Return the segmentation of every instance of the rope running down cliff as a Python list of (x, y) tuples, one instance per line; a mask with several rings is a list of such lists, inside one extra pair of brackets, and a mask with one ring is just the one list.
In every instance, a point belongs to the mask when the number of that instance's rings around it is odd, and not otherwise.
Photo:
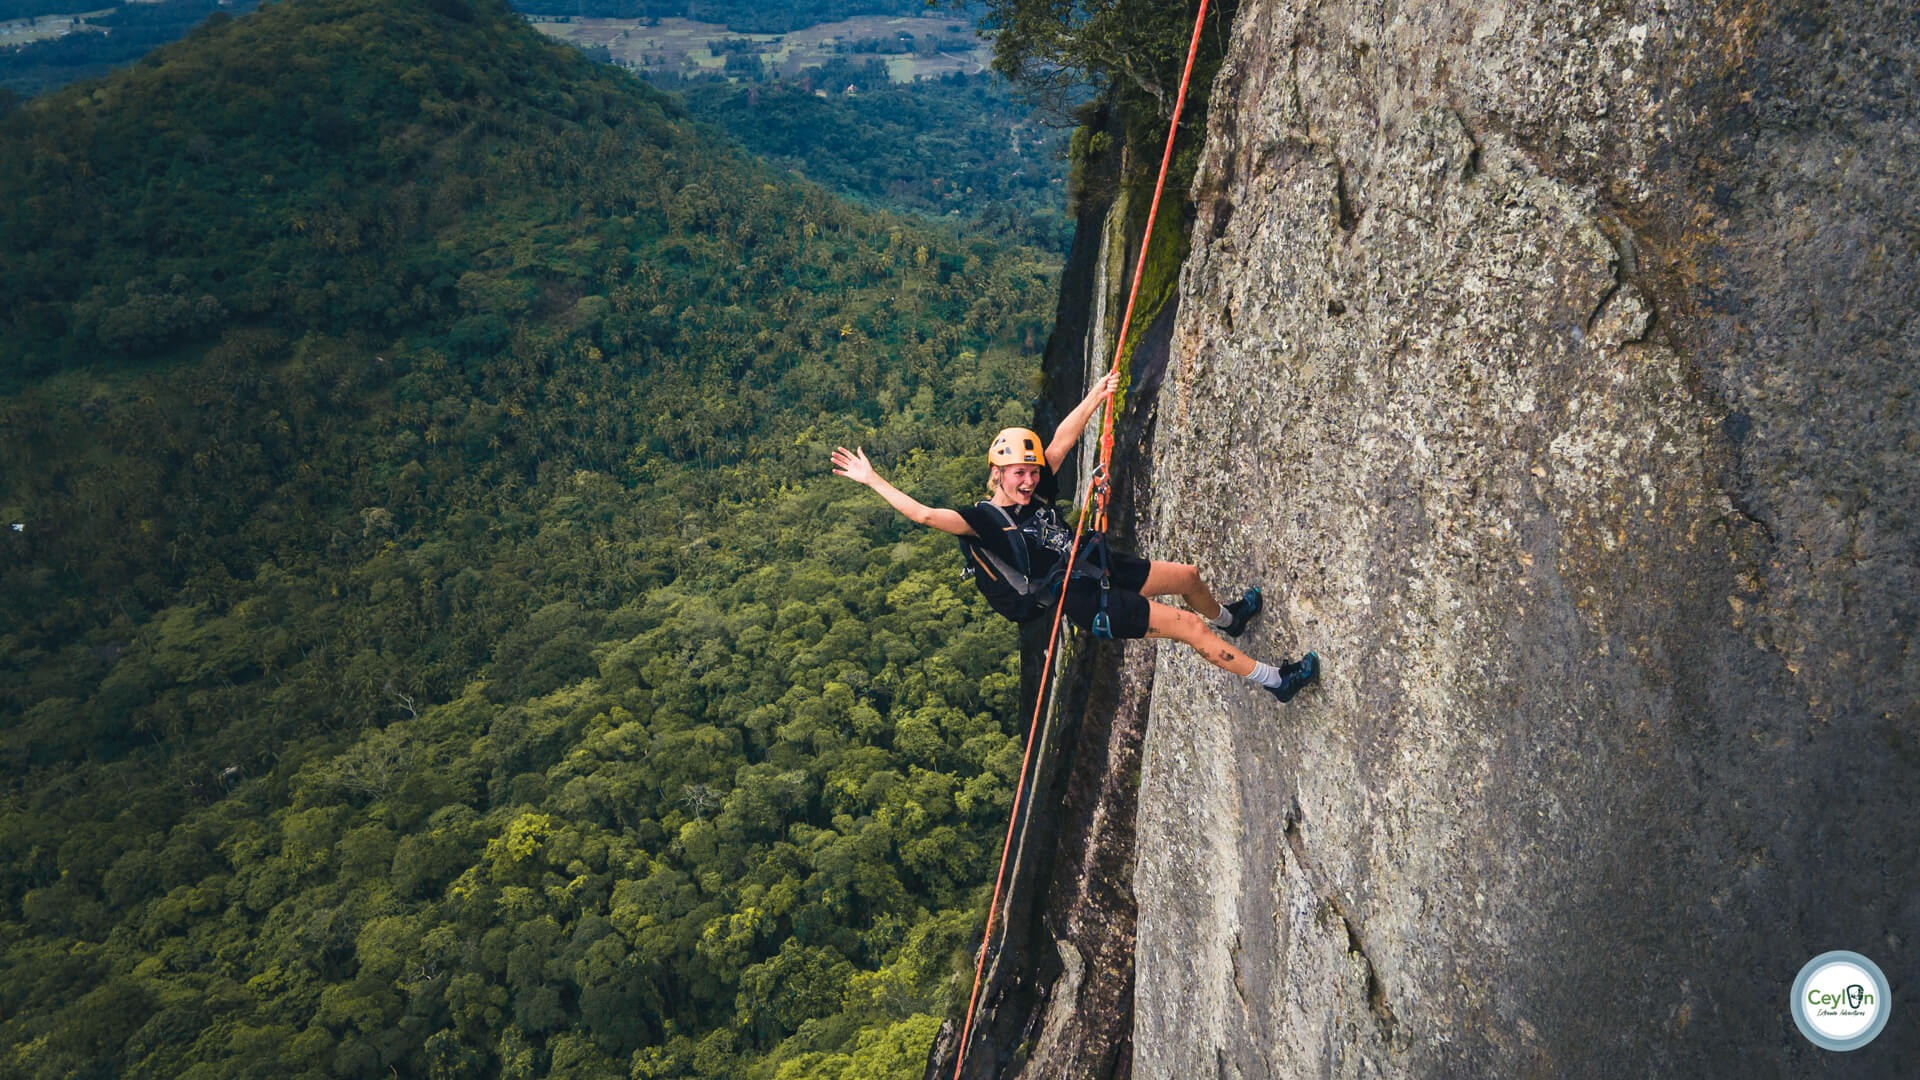
[[(1003, 892), (1008, 859), (1030, 776), (1030, 768), (1054, 665), (1067, 584), (1071, 581), (1074, 560), (1091, 511), (1095, 530), (1106, 530), (1111, 457), (1114, 445), (1114, 409), (1110, 390), (1103, 407), (1099, 463), (1089, 474), (1075, 530), (1075, 541), (1068, 551), (1067, 574), (1062, 580), (1062, 593), (1055, 610), (1032, 719), (986, 922), (977, 956), (975, 976), (956, 1053), (955, 1080), (960, 1080), (973, 1028), (986, 961)], [(1119, 371), (1147, 260), (1156, 221), (1208, 9), (1208, 0), (1200, 0), (1136, 265), (1122, 319), (1118, 329), (1110, 372)]]

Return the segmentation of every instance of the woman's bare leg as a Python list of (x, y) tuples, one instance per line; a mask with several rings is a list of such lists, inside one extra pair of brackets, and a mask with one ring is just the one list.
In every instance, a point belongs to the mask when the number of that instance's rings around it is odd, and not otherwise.
[(1147, 578), (1140, 591), (1145, 596), (1180, 595), (1189, 606), (1210, 622), (1220, 616), (1221, 606), (1202, 579), (1195, 565), (1152, 560)]
[[(1147, 637), (1177, 640), (1194, 649), (1206, 661), (1237, 676), (1245, 677), (1253, 673), (1256, 663), (1251, 657), (1241, 652), (1216, 635), (1199, 614), (1162, 604), (1152, 604)], [(1201, 585), (1202, 595), (1211, 600)], [(1166, 564), (1155, 563), (1156, 570)]]

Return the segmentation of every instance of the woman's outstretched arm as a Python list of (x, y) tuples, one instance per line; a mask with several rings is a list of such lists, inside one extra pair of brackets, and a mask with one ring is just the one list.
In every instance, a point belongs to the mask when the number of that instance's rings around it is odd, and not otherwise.
[(900, 513), (911, 521), (957, 536), (974, 536), (974, 532), (959, 513), (950, 509), (928, 507), (897, 489), (875, 471), (861, 448), (850, 450), (838, 446), (831, 455), (834, 473), (870, 487)]
[(1118, 372), (1110, 371), (1093, 385), (1084, 399), (1059, 423), (1045, 451), (1048, 466), (1057, 470), (1064, 457), (1073, 450), (1095, 410), (1117, 388)]

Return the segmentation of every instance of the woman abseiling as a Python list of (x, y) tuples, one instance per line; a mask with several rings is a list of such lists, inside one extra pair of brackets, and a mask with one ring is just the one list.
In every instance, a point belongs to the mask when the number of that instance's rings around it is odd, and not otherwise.
[[(930, 508), (895, 488), (875, 471), (862, 449), (835, 448), (831, 456), (834, 473), (870, 487), (908, 520), (960, 537), (977, 584), (997, 612), (1019, 622), (1045, 614), (1057, 596), (1073, 535), (1056, 511), (1057, 483), (1051, 466), (1074, 448), (1094, 411), (1115, 386), (1117, 375), (1109, 372), (1064, 419), (1043, 451), (1038, 434), (1023, 428), (1004, 429), (989, 447), (989, 498), (964, 509)], [(1317, 678), (1320, 664), (1316, 653), (1276, 666), (1256, 661), (1220, 639), (1215, 630), (1237, 639), (1262, 606), (1259, 588), (1248, 589), (1240, 600), (1222, 606), (1193, 565), (1147, 560), (1117, 551), (1091, 552), (1084, 542), (1064, 599), (1065, 616), (1077, 626), (1112, 638), (1165, 638), (1185, 643), (1212, 665), (1251, 681), (1284, 703)], [(1190, 610), (1149, 602), (1147, 597), (1181, 595)], [(1105, 554), (1105, 584), (1098, 565)]]

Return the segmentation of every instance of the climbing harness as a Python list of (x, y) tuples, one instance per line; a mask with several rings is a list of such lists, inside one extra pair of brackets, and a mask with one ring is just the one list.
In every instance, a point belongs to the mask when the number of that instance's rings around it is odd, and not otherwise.
[[(1072, 535), (1054, 521), (1029, 518), (1028, 526), (1019, 525), (1003, 506), (984, 499), (975, 505), (999, 515), (1003, 531), (1017, 536), (1008, 544), (1014, 561), (1003, 558), (976, 537), (958, 538), (964, 556), (962, 578), (974, 579), (991, 607), (1000, 615), (1021, 624), (1050, 609), (1065, 596), (1064, 584), (1069, 580), (1097, 581), (1103, 590), (1110, 588), (1109, 567), (1104, 535), (1096, 531), (1086, 531), (1079, 544), (1088, 557), (1078, 560), (1062, 558), (1043, 576), (1035, 577), (1028, 544), (1035, 543), (1066, 556)], [(1093, 631), (1098, 637), (1112, 636), (1105, 627), (1107, 599), (1104, 591), (1101, 597), (1101, 615)]]
[[(1026, 789), (1052, 672), (1064, 604), (1057, 601), (1020, 773), (987, 918), (976, 960), (976, 971), (956, 1053), (954, 1080), (960, 1079), (973, 1029), (987, 954), (992, 943), (1007, 871), (1007, 861), (1026, 798)], [(1089, 474), (1087, 495), (1081, 501), (1074, 542), (1068, 549), (1067, 570), (1060, 584), (1060, 600), (1064, 600), (1091, 510), (1096, 540), (1091, 541), (1102, 564), (1100, 606), (1092, 625), (1096, 637), (1111, 637), (1106, 603), (1110, 584), (1105, 573), (1107, 513), (1114, 434), (1113, 400), (1110, 391), (1103, 409), (1100, 461)], [(1208, 0), (1199, 1), (1187, 55), (1124, 314), (1118, 330), (1110, 373), (1119, 370), (1150, 246), (1208, 8)]]
[[(997, 613), (1016, 622), (1024, 622), (1044, 612), (1056, 602), (1056, 592), (1068, 577), (1068, 562), (1062, 558), (1045, 577), (1034, 579), (1028, 542), (1028, 530), (1022, 529), (1005, 508), (988, 500), (983, 500), (976, 505), (992, 511), (1004, 522), (1003, 531), (1015, 535), (1008, 545), (1015, 561), (1009, 562), (976, 538), (960, 537), (960, 546), (965, 556), (964, 577), (978, 577), (980, 590)], [(1042, 536), (1034, 538), (1044, 544), (1047, 532), (1058, 533), (1057, 544), (1063, 553), (1068, 540), (1064, 528), (1056, 523), (1032, 522)]]

